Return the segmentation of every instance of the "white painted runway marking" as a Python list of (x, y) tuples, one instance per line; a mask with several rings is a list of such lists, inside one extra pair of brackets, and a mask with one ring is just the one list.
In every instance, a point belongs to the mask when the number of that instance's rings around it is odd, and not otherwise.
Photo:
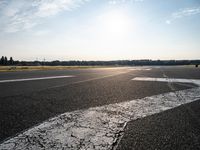
[(161, 82), (173, 82), (188, 83), (192, 83), (198, 85), (200, 85), (200, 80), (194, 79), (183, 79), (169, 78), (157, 78), (143, 77), (135, 77), (137, 78), (133, 78), (132, 80), (139, 81), (146, 81)]
[(147, 71), (152, 70), (152, 68), (139, 68), (135, 67), (137, 68), (131, 68), (128, 70), (133, 70), (144, 71), (142, 70)]
[(40, 80), (52, 79), (65, 78), (74, 77), (76, 76), (68, 75), (66, 76), (54, 76), (46, 77), (32, 78), (17, 79), (2, 80), (0, 80), (0, 83), (15, 82), (29, 81)]
[(128, 121), (133, 120), (164, 111), (178, 106), (182, 104), (188, 103), (200, 99), (200, 87), (196, 87), (196, 88), (156, 95), (139, 99), (113, 104), (103, 106), (99, 107), (90, 108), (85, 110), (79, 110), (71, 112), (68, 112), (48, 120), (41, 124), (20, 134), (15, 137), (8, 140), (0, 144), (0, 149), (15, 149), (19, 150), (24, 149), (68, 149), (72, 150), (83, 149), (108, 150), (113, 148), (113, 144), (117, 142), (117, 140), (121, 134), (124, 130), (124, 126)]

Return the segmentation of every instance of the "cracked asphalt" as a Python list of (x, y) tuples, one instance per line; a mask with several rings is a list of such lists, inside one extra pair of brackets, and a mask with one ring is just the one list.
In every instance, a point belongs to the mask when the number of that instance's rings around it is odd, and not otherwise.
[[(71, 78), (44, 80), (10, 83), (0, 83), (0, 128), (1, 126), (0, 135), (0, 142), (6, 139), (30, 128), (48, 119), (63, 113), (74, 111), (87, 109), (91, 107), (102, 106), (146, 97), (173, 91), (187, 89), (196, 86), (191, 84), (187, 84), (173, 83), (173, 85), (169, 85), (168, 83), (154, 82), (131, 81), (132, 78), (137, 77), (160, 77), (183, 78), (200, 79), (200, 69), (191, 67), (150, 67), (152, 70), (133, 70), (127, 67), (122, 68), (115, 68), (75, 70), (43, 71), (19, 72), (0, 73), (0, 80), (39, 77), (68, 75), (72, 75), (76, 77)], [(125, 133), (118, 145), (118, 149), (141, 149), (138, 145), (133, 145), (135, 139), (130, 136), (138, 136), (139, 142), (141, 135), (137, 133), (138, 128), (135, 132), (134, 127), (137, 126), (133, 124), (139, 120), (130, 123), (126, 126)], [(162, 132), (159, 132), (158, 137), (162, 136)], [(143, 122), (148, 128), (148, 122)], [(152, 128), (152, 133), (158, 128)], [(151, 143), (146, 142), (144, 137), (144, 143), (151, 144)], [(162, 148), (162, 142), (160, 147), (157, 149)], [(185, 119), (184, 116), (179, 119)], [(162, 123), (162, 116), (160, 120)], [(137, 135), (134, 135), (136, 131)], [(138, 124), (138, 126), (143, 127)]]

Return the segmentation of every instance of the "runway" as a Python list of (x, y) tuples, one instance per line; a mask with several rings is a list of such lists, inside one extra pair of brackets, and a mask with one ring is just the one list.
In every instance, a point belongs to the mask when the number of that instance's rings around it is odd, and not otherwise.
[[(99, 109), (103, 107), (112, 105), (125, 104), (129, 105), (129, 102), (133, 101), (137, 102), (138, 106), (142, 106), (147, 108), (148, 105), (142, 105), (141, 101), (142, 101), (147, 97), (153, 97), (156, 95), (162, 95), (171, 92), (171, 93), (198, 88), (198, 85), (192, 82), (168, 82), (133, 80), (135, 78), (154, 78), (183, 79), (199, 81), (200, 77), (200, 69), (191, 67), (120, 67), (118, 68), (84, 69), (74, 70), (60, 70), (42, 71), (12, 72), (0, 73), (0, 120), (1, 128), (0, 138), (3, 143), (12, 137), (15, 137), (16, 135), (34, 127), (49, 119), (65, 113), (77, 112), (84, 112), (95, 108)], [(162, 143), (158, 146), (149, 145), (148, 140), (146, 140), (137, 132), (141, 129), (133, 130), (132, 126), (138, 125), (140, 121), (133, 119), (126, 120), (127, 125), (122, 128), (122, 134), (115, 138), (114, 146), (111, 139), (111, 146), (105, 147), (105, 149), (117, 148), (120, 149), (131, 149), (131, 147), (135, 147), (135, 149), (140, 149), (139, 145), (133, 144), (134, 142), (139, 143), (143, 140), (142, 144), (144, 149), (149, 149), (162, 148)], [(159, 109), (159, 111), (147, 111), (146, 116), (161, 112), (165, 113), (165, 110), (174, 112), (172, 108), (177, 109), (176, 107), (182, 104), (189, 105), (185, 103), (188, 103), (194, 100), (197, 105), (199, 96), (198, 93), (193, 98), (189, 97), (187, 102), (181, 102), (166, 109)], [(151, 127), (147, 133), (152, 133), (155, 128)], [(145, 118), (144, 119), (145, 128), (148, 128), (148, 122), (145, 122)], [(170, 141), (172, 146), (173, 141), (169, 140), (167, 144), (169, 149)], [(162, 132), (158, 132), (158, 138), (162, 136)], [(185, 138), (185, 144), (187, 145), (188, 140), (192, 140)], [(158, 123), (162, 123), (162, 117), (160, 117)], [(102, 147), (96, 147), (95, 149), (102, 149)], [(147, 104), (149, 104), (150, 99), (147, 99)], [(1, 82), (2, 81), (12, 81), (13, 82)], [(132, 112), (131, 108), (127, 113)], [(184, 116), (179, 119), (184, 120)], [(190, 129), (195, 131), (200, 129)], [(144, 116), (141, 117), (141, 123)], [(159, 100), (154, 103), (158, 104)], [(196, 148), (199, 148), (197, 143)], [(196, 110), (194, 114), (198, 113)], [(187, 94), (183, 96), (187, 97)], [(159, 99), (162, 100), (161, 96)], [(185, 127), (183, 123), (183, 128)]]

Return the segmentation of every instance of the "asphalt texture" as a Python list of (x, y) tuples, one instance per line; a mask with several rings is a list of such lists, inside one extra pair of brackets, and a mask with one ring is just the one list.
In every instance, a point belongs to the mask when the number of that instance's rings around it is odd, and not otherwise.
[[(153, 69), (149, 70), (139, 70), (126, 67), (121, 68), (90, 69), (64, 70), (38, 71), (14, 72), (8, 72), (0, 73), (0, 80), (31, 78), (45, 77), (54, 76), (71, 75), (75, 76), (71, 78), (53, 79), (32, 81), (0, 83), (0, 138), (0, 142), (38, 124), (46, 120), (47, 119), (63, 113), (81, 109), (86, 109), (92, 107), (136, 99), (168, 92), (175, 90), (180, 90), (194, 87), (194, 85), (173, 83), (173, 90), (167, 83), (157, 82), (153, 82), (131, 81), (135, 77), (160, 77), (183, 78), (200, 79), (200, 69), (191, 67), (147, 67)], [(133, 139), (130, 136), (130, 147)]]
[(129, 122), (125, 130), (125, 134), (122, 139), (118, 146), (117, 150), (166, 150), (174, 149), (179, 150), (199, 150), (200, 148), (200, 100), (188, 104), (182, 105), (176, 108), (166, 111), (147, 117), (133, 121)]

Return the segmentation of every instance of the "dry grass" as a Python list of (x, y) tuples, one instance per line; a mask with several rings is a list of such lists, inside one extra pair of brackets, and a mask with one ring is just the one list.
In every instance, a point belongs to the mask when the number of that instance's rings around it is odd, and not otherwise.
[(27, 71), (42, 70), (60, 70), (75, 69), (82, 69), (97, 68), (109, 68), (106, 66), (0, 66), (0, 72), (16, 71)]

